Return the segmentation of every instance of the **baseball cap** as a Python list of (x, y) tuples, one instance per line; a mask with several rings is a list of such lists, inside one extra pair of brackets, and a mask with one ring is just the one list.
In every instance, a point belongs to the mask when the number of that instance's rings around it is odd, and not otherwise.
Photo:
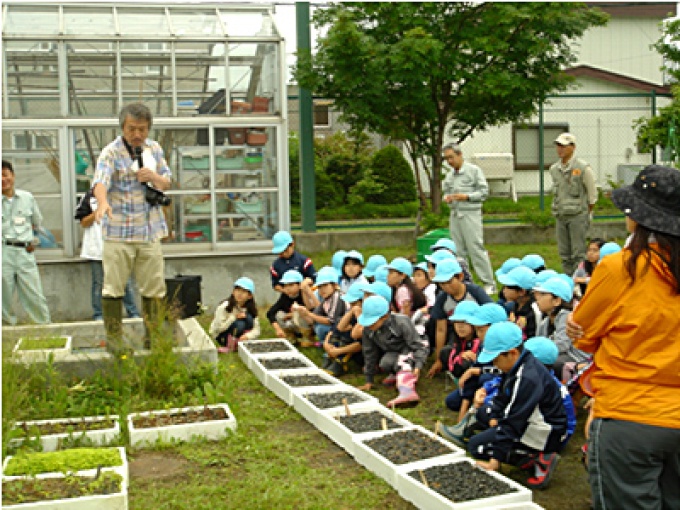
[(413, 267), (411, 263), (406, 259), (402, 257), (397, 257), (392, 260), (388, 266), (388, 269), (394, 270), (411, 277), (413, 273)]
[(362, 282), (355, 282), (350, 286), (345, 294), (341, 296), (342, 300), (348, 303), (353, 303), (360, 300), (364, 299), (364, 292), (363, 288), (365, 284)]
[(388, 269), (387, 263), (383, 265), (379, 266), (376, 270), (374, 274), (374, 278), (375, 282), (380, 282), (387, 283)]
[(536, 279), (535, 284), (539, 284), (544, 282), (548, 279), (552, 277), (557, 276), (558, 274), (555, 270), (549, 269), (545, 269), (536, 274)]
[(646, 228), (665, 234), (680, 236), (680, 173), (678, 169), (656, 165), (651, 165), (644, 168), (636, 177), (632, 185), (620, 187), (612, 191), (612, 201), (625, 215)]
[(343, 265), (345, 264), (344, 263), (347, 259), (351, 259), (359, 261), (362, 266), (364, 265), (364, 260), (363, 256), (359, 251), (355, 250), (352, 250), (346, 253), (343, 261)]
[(434, 252), (444, 249), (444, 250), (448, 250), (454, 254), (458, 253), (457, 252), (457, 247), (454, 241), (450, 239), (444, 238), (440, 238), (435, 244), (430, 247), (430, 250)]
[(552, 294), (560, 298), (566, 302), (571, 302), (573, 295), (573, 288), (564, 280), (559, 276), (555, 276), (538, 285), (532, 290)]
[(283, 275), (279, 282), (280, 284), (301, 283), (303, 280), (303, 276), (299, 271), (295, 270), (287, 270)]
[(526, 349), (530, 351), (539, 361), (545, 365), (553, 365), (558, 357), (559, 350), (556, 344), (549, 338), (542, 336), (536, 336), (538, 337), (533, 337), (527, 340), (524, 345)]
[(341, 272), (344, 264), (344, 260), (347, 253), (345, 250), (339, 250), (334, 253), (332, 257), (331, 264), (338, 272)]
[(506, 274), (502, 274), (498, 277), (498, 281), (504, 285), (519, 287), (526, 290), (530, 290), (534, 288), (536, 277), (536, 273), (528, 267), (520, 265), (510, 271)]
[(514, 323), (507, 321), (496, 323), (491, 325), (485, 337), (483, 344), (483, 348), (478, 357), (478, 363), (488, 363), (494, 360), (498, 356), (503, 353), (522, 344), (522, 331), (520, 327)]
[(367, 277), (374, 277), (377, 269), (381, 266), (387, 264), (387, 259), (383, 256), (378, 254), (370, 256), (362, 272)]
[(315, 282), (316, 286), (328, 283), (333, 283), (337, 284), (339, 280), (339, 275), (335, 268), (328, 266), (324, 266), (318, 271)]
[(392, 288), (384, 282), (376, 281), (372, 283), (363, 283), (361, 289), (364, 292), (374, 295), (378, 295), (382, 297), (389, 302), (392, 300)]
[(544, 258), (537, 254), (528, 254), (521, 259), (521, 264), (535, 271), (537, 269), (541, 267), (545, 267), (545, 263)]
[(448, 258), (439, 262), (438, 262), (436, 266), (435, 275), (432, 279), (432, 281), (437, 282), (447, 282), (456, 275), (461, 273), (462, 269), (459, 263), (455, 258)]
[(234, 287), (238, 287), (248, 291), (252, 294), (253, 292), (254, 294), (254, 284), (252, 280), (250, 278), (246, 277), (241, 277), (234, 282)]
[(508, 273), (513, 269), (522, 265), (521, 259), (513, 257), (508, 259), (507, 259), (495, 273), (497, 277)]
[(382, 296), (372, 296), (364, 300), (362, 307), (362, 312), (358, 318), (358, 322), (361, 326), (368, 327), (375, 323), (389, 311), (389, 304)]
[(461, 302), (457, 304), (454, 310), (454, 313), (449, 317), (449, 321), (470, 322), (470, 318), (473, 317), (477, 310), (479, 309), (480, 305), (473, 301), (466, 300)]
[(622, 248), (615, 242), (606, 242), (600, 249), (600, 256), (599, 260), (601, 261), (605, 256), (621, 251)]
[(422, 262), (415, 265), (414, 265), (413, 269), (414, 271), (419, 270), (424, 271), (424, 272), (429, 274), (429, 269), (427, 263), (428, 262)]
[(273, 244), (272, 253), (279, 254), (286, 250), (287, 247), (292, 243), (293, 243), (293, 239), (290, 233), (286, 231), (279, 231), (273, 235), (272, 240)]
[(432, 264), (436, 266), (440, 262), (444, 260), (451, 259), (456, 259), (455, 255), (447, 250), (439, 250), (430, 255), (425, 255), (425, 259)]
[(475, 326), (482, 326), (507, 321), (508, 318), (506, 310), (502, 306), (495, 303), (485, 303), (478, 308), (470, 318), (469, 323)]
[(555, 144), (564, 145), (562, 146), (571, 145), (575, 145), (576, 141), (576, 139), (574, 135), (570, 133), (566, 132), (564, 132), (559, 135), (554, 141)]

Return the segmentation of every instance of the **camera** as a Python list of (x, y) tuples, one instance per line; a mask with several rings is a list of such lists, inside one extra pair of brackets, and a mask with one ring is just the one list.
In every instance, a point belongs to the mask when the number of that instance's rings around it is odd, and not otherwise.
[(145, 191), (145, 199), (147, 203), (151, 206), (169, 206), (172, 202), (171, 198), (166, 195), (162, 192), (152, 187), (147, 184)]

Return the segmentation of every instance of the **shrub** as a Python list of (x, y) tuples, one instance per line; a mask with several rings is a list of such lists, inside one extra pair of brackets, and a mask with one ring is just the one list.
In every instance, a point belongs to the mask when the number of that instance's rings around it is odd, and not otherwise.
[(388, 204), (396, 202), (405, 202), (415, 200), (417, 195), (413, 170), (397, 147), (390, 145), (375, 153), (370, 163), (370, 171), (365, 172), (363, 177), (351, 191), (353, 203), (370, 202), (378, 204)]

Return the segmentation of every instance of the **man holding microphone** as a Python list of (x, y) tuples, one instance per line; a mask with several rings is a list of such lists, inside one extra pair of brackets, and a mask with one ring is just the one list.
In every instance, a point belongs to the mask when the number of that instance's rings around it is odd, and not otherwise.
[(122, 108), (119, 117), (122, 134), (103, 149), (99, 157), (95, 173), (93, 193), (99, 204), (94, 221), (104, 221), (103, 229), (104, 243), (102, 259), (104, 272), (102, 309), (107, 335), (107, 347), (115, 356), (124, 353), (122, 334), (122, 302), (126, 283), (133, 269), (142, 297), (142, 310), (146, 328), (145, 347), (150, 347), (150, 332), (161, 323), (162, 301), (166, 293), (164, 273), (164, 261), (160, 241), (168, 235), (168, 229), (161, 207), (170, 201), (162, 192), (171, 187), (171, 173), (159, 144), (147, 138), (153, 119), (151, 112), (143, 103), (132, 103)]

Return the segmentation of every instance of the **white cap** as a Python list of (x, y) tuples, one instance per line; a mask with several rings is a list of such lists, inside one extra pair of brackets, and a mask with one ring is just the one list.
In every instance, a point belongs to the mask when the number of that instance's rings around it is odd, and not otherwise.
[(554, 143), (565, 146), (568, 145), (575, 145), (576, 141), (576, 139), (574, 135), (570, 133), (566, 132), (561, 134), (555, 139)]

